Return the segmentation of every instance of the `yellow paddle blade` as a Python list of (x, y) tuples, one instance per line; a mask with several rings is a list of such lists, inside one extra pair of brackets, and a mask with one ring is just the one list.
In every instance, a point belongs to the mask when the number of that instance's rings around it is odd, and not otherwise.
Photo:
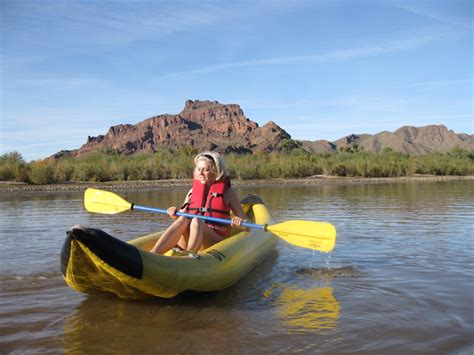
[(100, 190), (92, 188), (87, 188), (84, 194), (84, 205), (86, 210), (90, 212), (105, 214), (116, 214), (128, 210), (132, 209), (132, 204), (128, 202), (119, 196), (111, 192), (107, 191)]
[(300, 247), (317, 250), (323, 252), (328, 252), (332, 251), (335, 245), (336, 237), (336, 230), (334, 226), (329, 223), (324, 222), (320, 222), (300, 220), (291, 220), (285, 222), (273, 225), (267, 226), (267, 230), (275, 234), (289, 243)]

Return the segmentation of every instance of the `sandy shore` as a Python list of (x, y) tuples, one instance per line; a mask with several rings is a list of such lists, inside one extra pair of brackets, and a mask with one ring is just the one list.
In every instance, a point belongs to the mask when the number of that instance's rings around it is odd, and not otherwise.
[[(0, 193), (44, 192), (81, 191), (89, 187), (111, 190), (141, 189), (156, 190), (174, 188), (184, 188), (189, 187), (193, 182), (189, 179), (181, 180), (164, 180), (142, 181), (108, 182), (101, 183), (81, 182), (77, 182), (42, 185), (33, 185), (22, 183), (0, 182)], [(452, 181), (470, 181), (474, 180), (474, 176), (437, 176), (427, 175), (392, 178), (367, 178), (339, 177), (318, 175), (312, 177), (297, 179), (244, 180), (232, 180), (233, 186), (245, 187), (248, 186), (280, 186), (284, 185), (288, 186), (315, 185), (334, 185), (357, 184), (400, 183), (419, 181), (421, 182)]]

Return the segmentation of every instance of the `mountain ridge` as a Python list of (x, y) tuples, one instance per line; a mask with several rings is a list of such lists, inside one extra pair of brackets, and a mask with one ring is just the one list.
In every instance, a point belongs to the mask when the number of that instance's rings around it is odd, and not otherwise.
[[(134, 154), (138, 152), (154, 152), (163, 147), (193, 147), (200, 151), (207, 150), (214, 150), (224, 153), (236, 152), (241, 153), (269, 152), (283, 149), (284, 142), (291, 139), (291, 135), (274, 122), (269, 121), (262, 126), (246, 117), (238, 104), (222, 104), (217, 101), (187, 100), (182, 111), (177, 114), (162, 114), (145, 119), (135, 124), (121, 124), (110, 127), (106, 134), (93, 137), (89, 136), (85, 144), (76, 150), (58, 152), (52, 157), (57, 158), (66, 155), (79, 156), (100, 149), (111, 149), (121, 154)], [(350, 134), (334, 141), (322, 140), (294, 140), (303, 149), (312, 153), (328, 153), (355, 148), (371, 152), (378, 152), (387, 148), (401, 153), (419, 155), (437, 152), (446, 152), (456, 147), (469, 150), (474, 149), (474, 135), (465, 133), (457, 134), (443, 125), (429, 125), (424, 127), (404, 126), (393, 132), (384, 131), (376, 134)]]

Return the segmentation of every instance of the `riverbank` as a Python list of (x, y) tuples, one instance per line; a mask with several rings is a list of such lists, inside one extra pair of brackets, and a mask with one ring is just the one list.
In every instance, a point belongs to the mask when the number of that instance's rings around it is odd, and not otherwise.
[[(170, 179), (168, 180), (150, 180), (128, 181), (96, 182), (75, 182), (54, 184), (34, 185), (23, 183), (0, 182), (0, 193), (21, 193), (25, 192), (32, 193), (80, 191), (90, 187), (111, 190), (129, 190), (138, 189), (157, 190), (175, 188), (184, 188), (188, 187), (192, 184), (192, 180), (188, 179), (179, 180), (177, 179)], [(232, 180), (233, 185), (239, 187), (256, 186), (324, 185), (339, 185), (393, 183), (415, 182), (460, 181), (474, 180), (474, 175), (464, 176), (446, 176), (424, 175), (418, 175), (406, 177), (386, 178), (368, 178), (316, 175), (308, 178), (294, 179)]]

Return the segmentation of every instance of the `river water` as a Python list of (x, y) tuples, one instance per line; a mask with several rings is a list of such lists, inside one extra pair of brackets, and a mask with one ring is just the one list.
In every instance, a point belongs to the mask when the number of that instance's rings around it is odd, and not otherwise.
[[(124, 241), (163, 228), (171, 221), (166, 216), (136, 212), (128, 212), (113, 216), (89, 214), (84, 210), (82, 192), (3, 194), (0, 198), (0, 353), (46, 352), (51, 353), (253, 353), (362, 353), (366, 354), (407, 353), (474, 354), (474, 238), (473, 181), (457, 182), (415, 182), (337, 186), (261, 187), (236, 189), (240, 196), (250, 193), (257, 194), (266, 202), (277, 221), (304, 219), (328, 221), (336, 226), (338, 234), (335, 250), (329, 255), (295, 247), (280, 241), (275, 251), (268, 258), (232, 287), (213, 294), (186, 294), (170, 300), (124, 301), (112, 295), (85, 295), (70, 289), (62, 279), (59, 266), (59, 255), (68, 228), (77, 223), (102, 229)], [(164, 208), (181, 203), (187, 189), (117, 192), (127, 199), (142, 205)]]

